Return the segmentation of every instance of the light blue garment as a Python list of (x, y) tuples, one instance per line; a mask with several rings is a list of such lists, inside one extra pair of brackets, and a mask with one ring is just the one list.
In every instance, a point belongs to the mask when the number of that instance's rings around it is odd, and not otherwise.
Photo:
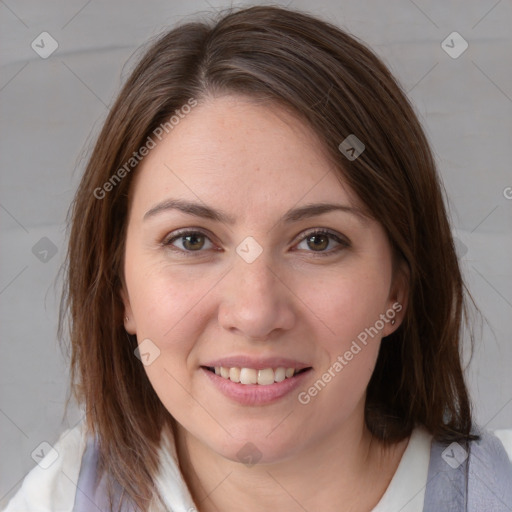
[(434, 441), (432, 443), (423, 512), (512, 512), (512, 464), (500, 440), (494, 435), (487, 431), (476, 431), (482, 438), (478, 441), (472, 441), (469, 445), (469, 454), (460, 443), (442, 443)]
[[(512, 512), (512, 464), (500, 440), (489, 431), (478, 431), (482, 439), (470, 442), (468, 451), (464, 449), (462, 443), (443, 443), (433, 440), (431, 450), (423, 512)], [(105, 473), (99, 480), (98, 461), (98, 446), (93, 438), (89, 437), (82, 459), (73, 512), (89, 512), (94, 509), (103, 512), (117, 512), (122, 492), (121, 486), (116, 482), (115, 486), (114, 507), (110, 508), (106, 489), (106, 478)], [(133, 503), (127, 504), (126, 500), (121, 512), (132, 512), (138, 510)]]
[[(81, 466), (78, 481), (73, 512), (89, 512), (93, 511), (110, 512), (117, 512), (122, 494), (122, 489), (118, 482), (114, 480), (114, 493), (113, 506), (110, 508), (107, 490), (107, 477), (106, 472), (100, 472), (99, 467), (99, 453), (97, 440), (90, 435), (87, 440), (86, 448), (82, 457)], [(127, 504), (125, 499), (121, 512), (135, 512), (138, 510), (133, 503)]]

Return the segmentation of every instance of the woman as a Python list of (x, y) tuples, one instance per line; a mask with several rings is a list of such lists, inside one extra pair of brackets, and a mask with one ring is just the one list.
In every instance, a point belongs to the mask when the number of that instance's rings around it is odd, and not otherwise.
[(511, 510), (512, 466), (502, 441), (474, 425), (459, 355), (461, 326), (466, 307), (463, 285), (433, 157), (413, 110), (384, 64), (360, 42), (333, 26), (301, 13), (274, 7), (254, 7), (227, 14), (215, 24), (190, 23), (169, 31), (150, 46), (132, 73), (111, 110), (91, 156), (72, 207), (67, 276), (61, 320), (69, 313), (73, 391), (88, 413), (84, 424), (64, 433), (55, 447), (60, 459), (47, 469), (35, 468), (6, 510), (13, 511), (39, 506), (38, 510), (190, 510), (209, 511), (316, 510), (336, 511)]

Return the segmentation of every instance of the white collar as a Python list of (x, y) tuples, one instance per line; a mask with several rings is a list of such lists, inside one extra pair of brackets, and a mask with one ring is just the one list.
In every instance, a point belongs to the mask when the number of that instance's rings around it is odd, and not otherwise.
[(423, 506), (429, 466), (432, 436), (425, 427), (418, 425), (412, 432), (407, 446), (402, 456), (399, 464), (386, 490), (378, 503), (370, 512), (386, 512), (390, 511), (411, 512), (423, 511)]
[[(387, 489), (381, 499), (372, 512), (395, 510), (398, 503), (405, 507), (404, 511), (422, 510), (422, 506), (426, 482), (432, 437), (424, 427), (418, 426), (413, 431), (406, 449), (403, 454), (398, 467)], [(168, 510), (174, 512), (197, 512), (197, 507), (194, 502), (179, 467), (179, 463), (173, 433), (169, 428), (165, 427), (162, 436), (162, 443), (159, 451), (160, 457), (160, 469), (155, 482)], [(149, 512), (162, 512), (153, 505)], [(406, 494), (403, 489), (409, 490)]]
[[(179, 463), (173, 433), (166, 425), (162, 432), (162, 441), (159, 453), (160, 468), (156, 478), (155, 483), (163, 499), (168, 511), (177, 512), (197, 512), (197, 508), (195, 504), (179, 467)], [(151, 505), (150, 512), (162, 512), (155, 505)]]

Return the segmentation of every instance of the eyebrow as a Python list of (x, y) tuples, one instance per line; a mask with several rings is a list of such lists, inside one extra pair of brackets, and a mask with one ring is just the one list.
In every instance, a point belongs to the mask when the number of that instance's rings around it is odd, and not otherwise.
[[(192, 202), (181, 199), (167, 199), (157, 204), (144, 214), (143, 221), (162, 213), (171, 210), (177, 210), (189, 215), (220, 222), (230, 225), (234, 225), (237, 221), (234, 217), (220, 210), (216, 210), (206, 205)], [(361, 222), (367, 222), (370, 216), (361, 209), (357, 207), (333, 203), (317, 203), (315, 204), (309, 204), (288, 210), (282, 217), (281, 222), (287, 224), (333, 211), (340, 211), (351, 214), (357, 217)]]

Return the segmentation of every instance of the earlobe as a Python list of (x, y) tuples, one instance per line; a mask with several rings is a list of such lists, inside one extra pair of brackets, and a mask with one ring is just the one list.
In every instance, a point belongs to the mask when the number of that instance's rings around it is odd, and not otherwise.
[(397, 330), (403, 322), (408, 303), (410, 276), (410, 272), (407, 263), (403, 260), (401, 260), (396, 270), (390, 295), (389, 307), (388, 311), (390, 317), (392, 317), (384, 332), (384, 336), (388, 336)]
[(124, 306), (124, 327), (128, 334), (136, 334), (136, 325), (127, 292), (123, 286), (120, 291), (120, 295)]
[(136, 334), (135, 325), (134, 319), (129, 316), (125, 316), (124, 321), (124, 327), (127, 333), (132, 335)]

